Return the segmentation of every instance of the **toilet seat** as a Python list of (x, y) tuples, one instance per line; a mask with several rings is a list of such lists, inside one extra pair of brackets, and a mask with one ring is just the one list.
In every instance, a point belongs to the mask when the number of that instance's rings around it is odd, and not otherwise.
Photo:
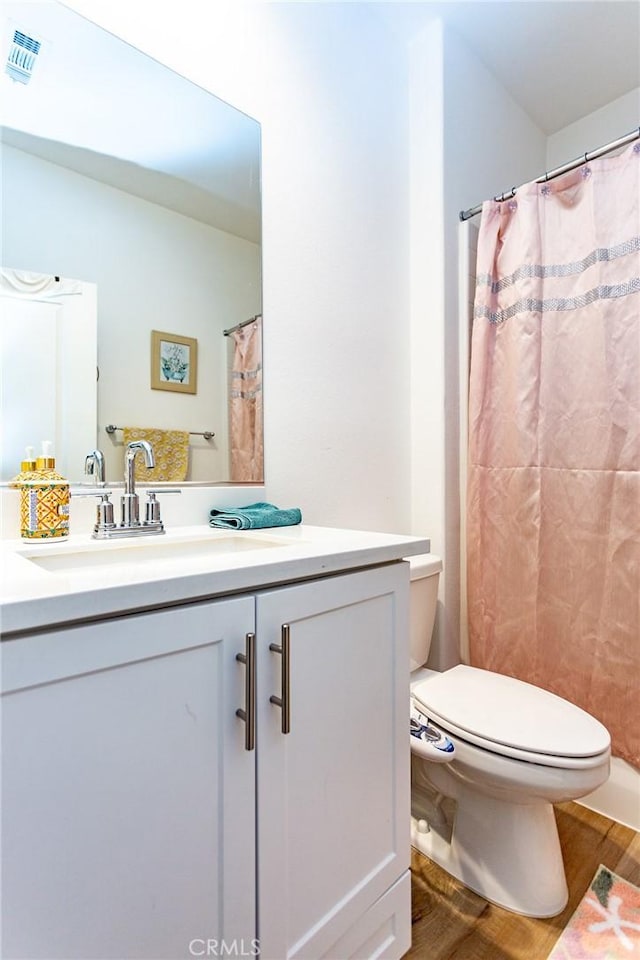
[(546, 766), (576, 769), (597, 766), (610, 753), (610, 738), (607, 729), (590, 715), (575, 705), (543, 689), (516, 679), (465, 665), (460, 665), (412, 685), (412, 694), (423, 707), (430, 719), (446, 733), (493, 753)]

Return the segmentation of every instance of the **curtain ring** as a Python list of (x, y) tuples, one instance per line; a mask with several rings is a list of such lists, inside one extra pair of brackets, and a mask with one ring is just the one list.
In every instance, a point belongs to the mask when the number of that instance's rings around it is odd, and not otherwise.
[(585, 152), (584, 157), (584, 162), (586, 165), (589, 161), (588, 158), (588, 152)]

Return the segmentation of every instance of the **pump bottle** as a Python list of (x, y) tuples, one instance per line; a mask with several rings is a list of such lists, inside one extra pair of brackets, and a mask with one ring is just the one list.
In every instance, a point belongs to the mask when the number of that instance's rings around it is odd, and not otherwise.
[(42, 441), (42, 454), (33, 462), (33, 448), (27, 448), (27, 459), (21, 462), (21, 472), (11, 483), (20, 489), (20, 518), (21, 538), (27, 542), (66, 538), (69, 534), (69, 516), (70, 490), (68, 481), (55, 470), (55, 460), (51, 451), (52, 445), (50, 441)]

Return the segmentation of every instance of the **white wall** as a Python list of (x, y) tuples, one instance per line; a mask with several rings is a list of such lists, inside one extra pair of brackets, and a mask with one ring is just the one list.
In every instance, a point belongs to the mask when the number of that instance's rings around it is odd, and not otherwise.
[[(444, 270), (444, 168), (443, 153), (444, 119), (443, 25), (439, 20), (430, 26), (410, 47), (410, 115), (411, 137), (410, 168), (411, 210), (410, 235), (411, 332), (412, 352), (411, 381), (411, 498), (413, 531), (424, 530), (430, 532), (432, 552), (444, 555), (445, 546), (444, 487), (445, 480), (444, 465), (445, 436), (444, 415)], [(444, 596), (444, 573), (440, 583), (440, 597)]]
[[(123, 473), (122, 433), (110, 437), (103, 431), (106, 424), (216, 432), (215, 441), (191, 437), (189, 480), (229, 480), (226, 386), (227, 346), (222, 330), (257, 313), (260, 308), (260, 248), (254, 244), (19, 150), (3, 145), (3, 254), (6, 266), (89, 281), (98, 285), (98, 445), (105, 453), (108, 480), (121, 480)], [(152, 329), (198, 339), (198, 387), (196, 395), (154, 390), (150, 386), (150, 345)], [(68, 466), (70, 479), (81, 480), (85, 459)]]
[(306, 522), (387, 531), (410, 532), (408, 409), (409, 405), (408, 276), (408, 139), (405, 55), (391, 46), (386, 32), (359, 10), (359, 5), (204, 3), (194, 0), (101, 4), (96, 0), (73, 0), (72, 6), (261, 121), (263, 137), (263, 202), (266, 497), (281, 506), (300, 505)]
[[(419, 348), (412, 375), (412, 457), (413, 522), (415, 531), (426, 530), (432, 536), (432, 550), (443, 557), (444, 564), (437, 621), (429, 667), (442, 670), (459, 661), (460, 615), (459, 398), (458, 341), (458, 212), (538, 174), (545, 161), (545, 136), (454, 31), (436, 20), (415, 40), (410, 48), (412, 112), (412, 325)], [(433, 98), (441, 101), (441, 108), (424, 106)]]
[(547, 150), (546, 169), (551, 169), (638, 129), (640, 122), (640, 86), (628, 93), (578, 120), (552, 135), (547, 139)]

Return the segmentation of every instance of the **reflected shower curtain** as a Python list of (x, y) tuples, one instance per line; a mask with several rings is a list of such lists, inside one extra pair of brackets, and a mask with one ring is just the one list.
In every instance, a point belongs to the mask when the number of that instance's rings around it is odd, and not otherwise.
[(611, 731), (614, 753), (640, 767), (640, 311), (640, 142), (620, 156), (597, 160), (554, 181), (521, 187), (513, 201), (484, 203), (479, 240), (469, 400), (468, 565), (470, 663), (540, 685), (586, 709)]
[(263, 482), (264, 462), (262, 376), (262, 317), (257, 317), (255, 321), (233, 332), (234, 353), (230, 385), (230, 478), (232, 482)]

